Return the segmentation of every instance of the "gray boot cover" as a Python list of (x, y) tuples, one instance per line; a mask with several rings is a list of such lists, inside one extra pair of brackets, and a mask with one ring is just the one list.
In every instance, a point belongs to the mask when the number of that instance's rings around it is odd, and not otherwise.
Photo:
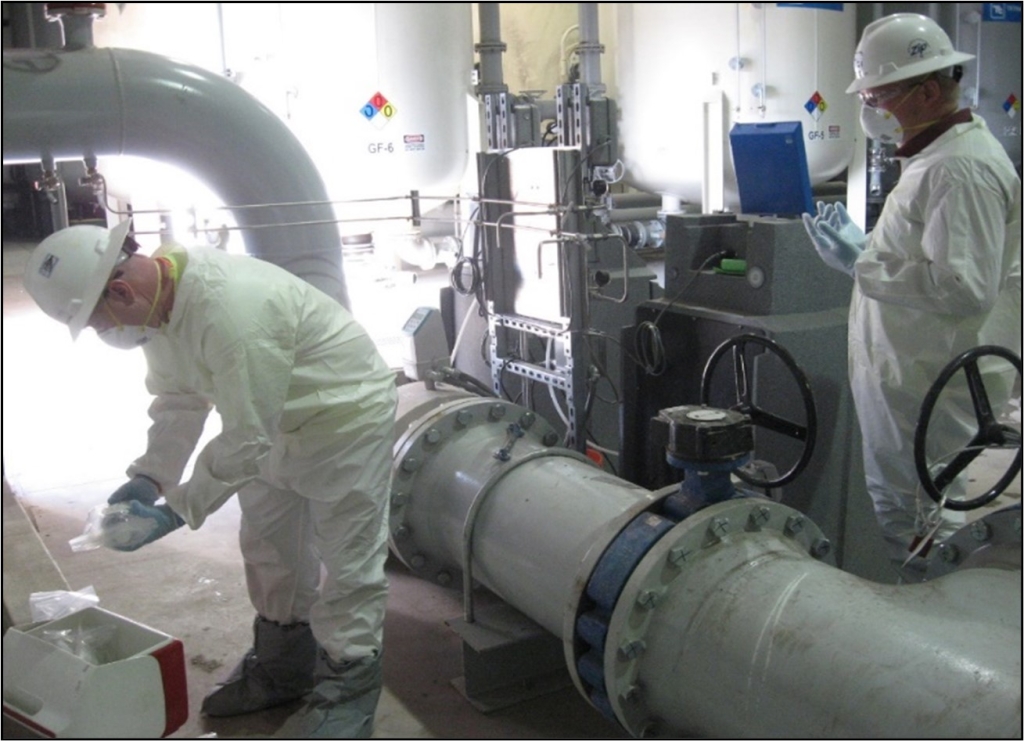
[(316, 684), (312, 693), (307, 697), (305, 706), (290, 717), (276, 734), (276, 738), (369, 738), (372, 734), (374, 717), (382, 686), (382, 671), (380, 655), (339, 663), (332, 661), (322, 649), (317, 655)]
[(203, 700), (202, 712), (211, 717), (233, 716), (263, 710), (301, 698), (312, 689), (317, 645), (308, 623), (280, 624), (257, 616), (254, 625), (254, 644), (228, 677)]

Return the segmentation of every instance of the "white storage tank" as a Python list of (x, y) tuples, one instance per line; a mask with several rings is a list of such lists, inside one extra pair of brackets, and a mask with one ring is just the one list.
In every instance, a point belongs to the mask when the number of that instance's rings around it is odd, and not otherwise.
[(135, 3), (114, 11), (96, 24), (96, 45), (139, 48), (192, 62), (228, 76), (285, 121), (314, 160), (332, 199), (374, 198), (407, 194), (411, 190), (456, 193), (469, 161), (468, 97), (472, 94), (473, 41), (470, 3)]
[[(284, 117), (316, 161), (329, 192), (338, 199), (399, 195), (414, 189), (447, 188), (454, 193), (468, 164), (467, 96), (471, 94), (473, 53), (471, 6), (467, 3), (285, 3), (242, 7), (225, 3), (226, 50), (229, 64), (248, 70), (239, 82), (262, 98)], [(263, 50), (252, 47), (251, 14), (266, 17), (268, 32)], [(256, 81), (262, 65), (277, 83), (260, 88)], [(272, 60), (259, 58), (268, 48), (278, 56)]]
[[(844, 92), (852, 77), (852, 61), (856, 40), (856, 13), (851, 3), (618, 3), (616, 9), (618, 99), (621, 111), (620, 145), (629, 183), (638, 188), (702, 205), (702, 187), (706, 179), (724, 179), (724, 207), (740, 210), (727, 135), (734, 123), (766, 123), (797, 120), (802, 124), (811, 182), (816, 185), (841, 173), (852, 160), (857, 124), (855, 97)], [(724, 158), (706, 178), (705, 171), (707, 154), (719, 149)]]

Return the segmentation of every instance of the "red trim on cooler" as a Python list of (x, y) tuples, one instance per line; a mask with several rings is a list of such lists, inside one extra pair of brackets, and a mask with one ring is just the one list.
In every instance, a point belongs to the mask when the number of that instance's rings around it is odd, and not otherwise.
[(46, 728), (17, 712), (5, 707), (2, 714), (6, 715), (27, 728), (38, 733), (47, 738), (56, 738), (56, 734), (53, 730)]
[(152, 652), (152, 656), (158, 661), (163, 685), (166, 721), (163, 737), (168, 736), (183, 725), (188, 717), (188, 697), (183, 645), (181, 641), (176, 639), (167, 645)]

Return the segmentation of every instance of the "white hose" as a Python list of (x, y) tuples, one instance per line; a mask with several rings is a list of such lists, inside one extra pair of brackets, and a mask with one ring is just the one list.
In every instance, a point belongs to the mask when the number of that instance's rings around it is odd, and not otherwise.
[(466, 313), (456, 337), (450, 359), (450, 366), (456, 367), (456, 356), (463, 337), (468, 325), (470, 318), (479, 305), (477, 299), (474, 297), (473, 301)]

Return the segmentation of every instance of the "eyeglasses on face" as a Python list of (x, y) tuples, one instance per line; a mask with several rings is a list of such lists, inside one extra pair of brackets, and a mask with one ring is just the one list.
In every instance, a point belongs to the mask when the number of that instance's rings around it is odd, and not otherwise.
[(902, 95), (908, 96), (925, 82), (927, 78), (909, 84), (905, 84), (895, 87), (887, 89), (886, 88), (861, 90), (858, 94), (863, 105), (869, 108), (876, 108), (880, 105)]
[(860, 99), (863, 105), (869, 108), (876, 108), (880, 105), (895, 98), (904, 92), (905, 88), (899, 87), (887, 90), (883, 89), (877, 90), (867, 89), (859, 92)]

